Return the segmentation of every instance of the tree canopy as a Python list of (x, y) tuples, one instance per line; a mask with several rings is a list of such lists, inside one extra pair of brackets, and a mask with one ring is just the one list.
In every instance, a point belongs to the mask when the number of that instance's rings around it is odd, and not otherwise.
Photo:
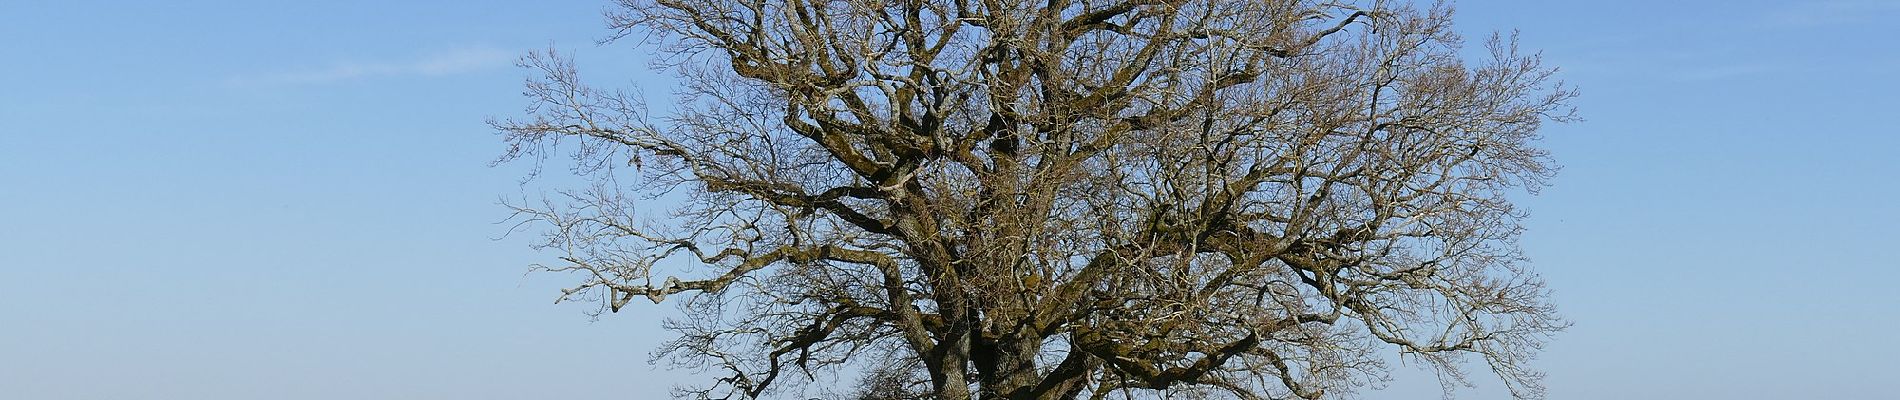
[(591, 183), (543, 201), (513, 205), (522, 221), (547, 228), (540, 245), (563, 254), (544, 268), (581, 277), (562, 299), (594, 299), (613, 312), (638, 301), (679, 303), (684, 312), (664, 324), (680, 335), (655, 354), (680, 366), (718, 372), (718, 378), (675, 394), (703, 398), (799, 397), (828, 390), (832, 375), (850, 374), (861, 398), (1019, 399), (1134, 398), (1331, 398), (1385, 379), (1390, 350), (1435, 369), (1449, 385), (1464, 381), (1473, 357), (1521, 398), (1541, 398), (1540, 374), (1526, 364), (1551, 334), (1565, 327), (1517, 246), (1522, 215), (1510, 196), (1542, 187), (1554, 168), (1536, 141), (1541, 123), (1571, 119), (1571, 91), (1509, 37), (1493, 36), (1480, 51), (1466, 51), (1449, 6), (1383, 2), (1166, 0), (621, 0), (608, 15), (615, 39), (657, 50), (660, 67), (680, 74), (675, 103), (658, 112), (629, 92), (588, 85), (568, 58), (548, 51), (523, 59), (539, 75), (526, 86), (531, 105), (524, 116), (493, 122), (511, 146), (504, 159), (558, 160)]

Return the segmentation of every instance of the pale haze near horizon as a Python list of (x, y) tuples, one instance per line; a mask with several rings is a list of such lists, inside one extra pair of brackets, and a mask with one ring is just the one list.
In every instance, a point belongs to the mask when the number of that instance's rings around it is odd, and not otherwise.
[[(511, 235), (499, 199), (539, 194), (518, 184), (528, 165), (487, 166), (505, 147), (482, 120), (520, 114), (523, 71), (510, 65), (514, 56), (550, 46), (572, 52), (598, 84), (624, 83), (663, 97), (669, 80), (644, 68), (646, 48), (592, 43), (607, 33), (600, 16), (608, 1), (547, 2), (115, 2), (8, 2), (0, 10), (0, 220), (0, 399), (406, 399), (665, 398), (665, 386), (706, 378), (647, 364), (648, 352), (672, 335), (656, 327), (674, 308), (642, 304), (592, 321), (587, 304), (551, 304), (568, 276), (527, 273), (529, 265), (556, 257), (526, 248), (531, 235)], [(1556, 338), (1536, 364), (1549, 373), (1550, 399), (1814, 398), (1878, 399), (1892, 396), (1884, 377), (1900, 354), (1885, 336), (1900, 326), (1899, 264), (1889, 258), (1899, 220), (1893, 93), (1900, 92), (1899, 1), (1463, 2), (1457, 24), (1474, 46), (1490, 32), (1520, 30), (1524, 49), (1542, 51), (1564, 80), (1584, 91), (1577, 103), (1586, 122), (1548, 127), (1544, 144), (1564, 167), (1551, 186), (1519, 202), (1532, 214), (1522, 243), (1574, 327)], [(1411, 366), (1395, 365), (1395, 381), (1360, 398), (1437, 398), (1438, 382)], [(1458, 390), (1459, 399), (1500, 399), (1508, 396), (1474, 364), (1477, 387)]]

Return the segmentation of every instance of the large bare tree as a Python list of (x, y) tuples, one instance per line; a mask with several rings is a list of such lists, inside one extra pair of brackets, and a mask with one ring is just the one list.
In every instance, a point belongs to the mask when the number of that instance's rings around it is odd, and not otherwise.
[(685, 311), (664, 324), (681, 335), (656, 353), (656, 359), (719, 373), (717, 379), (674, 391), (677, 396), (712, 398), (797, 397), (826, 392), (838, 375), (862, 376), (860, 398), (1008, 399), (1337, 397), (1386, 378), (1390, 355), (1431, 367), (1450, 385), (1463, 382), (1474, 358), (1520, 398), (1541, 397), (1540, 374), (1526, 365), (1549, 335), (1564, 327), (1516, 246), (1521, 216), (1509, 197), (1542, 186), (1553, 168), (1534, 142), (1541, 122), (1569, 120), (1571, 91), (1551, 79), (1552, 70), (1495, 34), (1481, 52), (1464, 49), (1448, 6), (1296, 0), (621, 0), (608, 16), (616, 38), (652, 47), (681, 79), (676, 104), (654, 112), (637, 95), (585, 85), (568, 58), (549, 52), (523, 59), (541, 75), (528, 83), (528, 115), (494, 123), (512, 146), (503, 159), (562, 160), (593, 185), (515, 207), (523, 221), (548, 228), (543, 245), (565, 255), (543, 267), (584, 277), (561, 298), (593, 299), (615, 312), (635, 300), (676, 301)]

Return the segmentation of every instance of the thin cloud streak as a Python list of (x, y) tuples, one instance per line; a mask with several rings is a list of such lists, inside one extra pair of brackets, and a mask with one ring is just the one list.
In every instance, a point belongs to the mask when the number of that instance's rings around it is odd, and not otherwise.
[(1799, 2), (1768, 15), (1771, 24), (1787, 27), (1812, 27), (1861, 23), (1884, 19), (1900, 12), (1900, 0), (1834, 0), (1832, 1)]
[(433, 53), (407, 62), (347, 62), (334, 64), (328, 67), (267, 74), (233, 77), (228, 83), (241, 86), (302, 85), (332, 83), (365, 79), (401, 77), (427, 77), (451, 75), (510, 65), (516, 57), (515, 52), (491, 47), (473, 47)]
[(1737, 64), (1713, 65), (1697, 67), (1686, 67), (1676, 72), (1675, 78), (1682, 81), (1704, 82), (1709, 81), (1723, 81), (1749, 79), (1757, 79), (1763, 77), (1787, 72), (1787, 68), (1778, 65), (1762, 64), (1735, 63)]

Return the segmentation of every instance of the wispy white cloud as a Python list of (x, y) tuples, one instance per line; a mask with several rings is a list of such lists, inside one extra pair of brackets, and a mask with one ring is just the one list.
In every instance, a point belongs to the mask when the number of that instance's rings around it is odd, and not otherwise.
[(510, 65), (516, 56), (515, 52), (492, 47), (469, 47), (431, 53), (409, 60), (372, 62), (338, 62), (325, 67), (294, 70), (283, 72), (239, 76), (229, 79), (229, 83), (248, 86), (261, 85), (284, 85), (317, 84), (376, 78), (442, 76)]
[(1748, 79), (1753, 79), (1787, 72), (1788, 68), (1778, 65), (1758, 63), (1735, 63), (1733, 64), (1723, 64), (1683, 67), (1674, 73), (1674, 78), (1685, 81), (1718, 81)]
[(1829, 0), (1825, 1), (1804, 1), (1790, 2), (1787, 6), (1769, 14), (1769, 23), (1789, 27), (1808, 27), (1860, 23), (1882, 20), (1900, 13), (1900, 0)]

